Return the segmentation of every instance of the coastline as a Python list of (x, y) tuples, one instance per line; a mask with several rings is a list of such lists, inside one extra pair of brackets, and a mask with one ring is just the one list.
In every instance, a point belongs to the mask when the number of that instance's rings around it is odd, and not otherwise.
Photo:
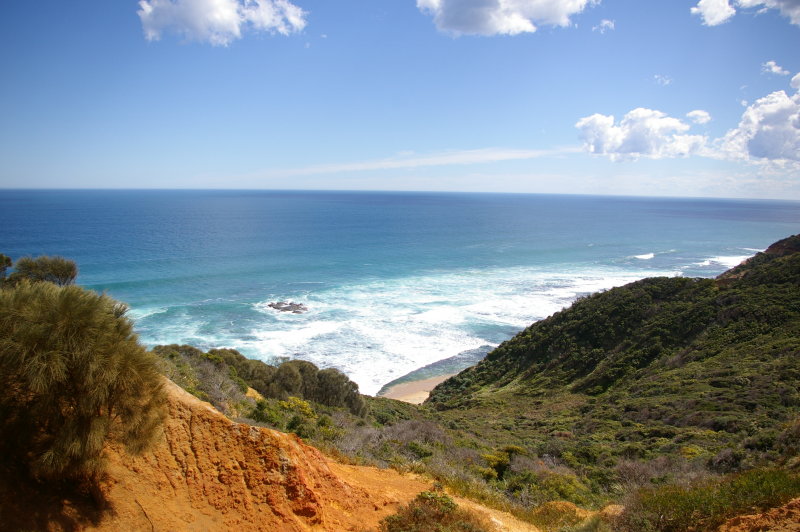
[(437, 385), (447, 379), (455, 375), (454, 373), (417, 380), (403, 382), (389, 386), (377, 394), (377, 397), (384, 397), (401, 401), (413, 404), (420, 404), (429, 397), (431, 390)]

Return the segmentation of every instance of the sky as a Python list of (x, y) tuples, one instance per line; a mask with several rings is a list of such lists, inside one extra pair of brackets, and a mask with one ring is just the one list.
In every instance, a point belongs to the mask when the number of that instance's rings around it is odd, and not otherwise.
[(800, 199), (800, 0), (129, 0), (5, 0), (0, 19), (0, 188), (192, 188), (465, 191)]

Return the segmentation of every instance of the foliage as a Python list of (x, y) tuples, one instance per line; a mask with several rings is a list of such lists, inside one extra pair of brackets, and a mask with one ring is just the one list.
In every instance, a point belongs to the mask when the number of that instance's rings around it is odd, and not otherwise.
[[(24, 280), (32, 282), (49, 282), (61, 286), (73, 284), (78, 274), (77, 265), (72, 261), (59, 256), (41, 256), (36, 258), (26, 257), (19, 258), (14, 265), (14, 270), (8, 277), (6, 281), (9, 285), (14, 285)], [(3, 274), (8, 266), (8, 256), (4, 259), (0, 258), (0, 262), (4, 261)]]
[(408, 504), (400, 508), (397, 514), (385, 518), (381, 523), (381, 531), (386, 532), (478, 532), (492, 530), (487, 523), (473, 514), (460, 509), (452, 499), (441, 491), (424, 491)]
[(221, 357), (210, 352), (205, 353), (198, 349), (190, 346), (169, 345), (153, 347), (153, 353), (159, 357), (161, 371), (174, 382), (202, 400), (209, 402), (224, 414), (233, 417), (237, 417), (250, 411), (256, 402), (246, 397), (247, 383), (238, 376), (235, 368), (228, 366)]
[[(621, 483), (616, 465), (625, 462), (647, 464), (666, 456), (674, 470), (663, 469), (661, 481), (688, 467), (722, 474), (765, 464), (783, 464), (798, 446), (788, 428), (800, 415), (800, 252), (800, 237), (791, 237), (717, 279), (654, 278), (641, 281), (581, 299), (569, 308), (531, 326), (490, 353), (484, 361), (438, 386), (427, 403), (438, 410), (445, 424), (468, 430), (496, 447), (514, 442), (543, 459), (568, 467), (596, 492), (613, 498)], [(659, 474), (645, 479), (645, 483), (659, 482)]]
[(674, 484), (642, 489), (635, 494), (627, 505), (618, 525), (621, 529), (638, 532), (654, 531), (677, 532), (691, 528), (695, 530), (714, 530), (728, 518), (758, 510), (779, 506), (800, 495), (800, 478), (785, 471), (770, 469), (758, 469), (744, 473), (685, 486)]
[[(214, 363), (220, 374), (227, 374), (231, 380), (243, 387), (243, 393), (249, 385), (265, 398), (285, 400), (290, 397), (298, 397), (326, 406), (347, 408), (353, 415), (362, 416), (366, 415), (366, 403), (358, 391), (358, 386), (338, 370), (331, 368), (321, 370), (312, 363), (300, 360), (289, 360), (275, 367), (258, 360), (248, 359), (234, 349), (212, 349), (205, 353), (191, 346), (156, 346), (153, 350), (163, 358), (174, 361), (181, 359), (194, 369), (195, 376), (190, 376), (185, 369), (177, 382), (189, 391), (210, 402), (225, 412), (231, 409), (224, 407), (226, 391), (221, 395), (212, 391), (222, 388), (221, 377), (195, 375), (208, 362)], [(210, 386), (208, 380), (214, 380), (214, 384)], [(177, 372), (173, 369), (170, 377)], [(207, 374), (211, 370), (202, 370)]]
[(111, 440), (122, 442), (130, 453), (138, 453), (147, 448), (160, 433), (160, 426), (165, 414), (163, 383), (154, 359), (138, 342), (130, 321), (124, 316), (126, 307), (108, 297), (74, 286), (61, 287), (50, 283), (31, 283), (24, 281), (0, 291), (0, 441), (6, 463), (18, 462), (27, 465), (32, 473), (41, 478), (93, 478), (103, 469), (103, 448)]
[(0, 253), (0, 286), (5, 279), (6, 275), (6, 270), (12, 266), (13, 262), (11, 258), (5, 255)]

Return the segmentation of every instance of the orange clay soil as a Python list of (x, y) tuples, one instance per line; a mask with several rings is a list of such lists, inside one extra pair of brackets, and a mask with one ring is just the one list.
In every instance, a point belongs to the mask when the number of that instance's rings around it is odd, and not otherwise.
[(110, 515), (99, 524), (97, 530), (220, 530), (255, 531), (360, 530), (376, 526), (380, 520), (427, 487), (426, 483), (414, 478), (404, 478), (405, 489), (377, 489), (370, 491), (350, 483), (330, 469), (328, 461), (318, 450), (305, 444), (294, 435), (232, 422), (210, 406), (170, 383), (170, 414), (165, 429), (166, 441), (153, 452), (137, 459), (113, 452), (109, 472), (108, 498), (113, 504), (115, 515)]
[[(335, 463), (293, 435), (232, 422), (210, 406), (169, 382), (169, 416), (164, 428), (165, 438), (151, 451), (140, 457), (131, 457), (113, 447), (108, 450), (108, 474), (101, 487), (107, 509), (103, 512), (95, 511), (90, 497), (62, 496), (54, 486), (31, 486), (0, 474), (0, 530), (190, 531), (363, 531), (378, 528), (379, 521), (433, 485), (428, 479), (395, 471)], [(521, 522), (507, 514), (485, 508), (469, 501), (457, 499), (458, 503), (483, 515), (503, 531), (537, 531), (534, 527)]]
[(800, 532), (800, 498), (796, 498), (780, 508), (774, 508), (759, 514), (749, 515), (732, 518), (719, 528), (717, 532), (760, 532), (764, 531), (777, 532)]

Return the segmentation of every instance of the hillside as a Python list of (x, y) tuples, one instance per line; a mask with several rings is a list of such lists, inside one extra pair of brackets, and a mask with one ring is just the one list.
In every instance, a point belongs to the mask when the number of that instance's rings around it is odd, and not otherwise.
[[(105, 510), (99, 510), (91, 499), (78, 497), (74, 492), (16, 482), (4, 475), (0, 476), (0, 530), (159, 530), (182, 531), (231, 530), (320, 531), (375, 530), (381, 520), (431, 486), (431, 482), (421, 477), (391, 470), (337, 463), (304, 443), (295, 435), (233, 422), (206, 403), (199, 400), (172, 383), (167, 383), (169, 415), (164, 430), (164, 440), (153, 450), (140, 457), (130, 457), (115, 445), (108, 449), (108, 470), (101, 487)], [(513, 530), (536, 532), (535, 528), (508, 515), (461, 499), (455, 500), (495, 524), (494, 531)]]
[[(797, 467), (800, 432), (800, 236), (790, 236), (716, 279), (650, 278), (586, 297), (566, 309), (529, 327), (490, 353), (485, 360), (437, 386), (425, 404), (435, 409), (441, 422), (500, 448), (503, 444), (519, 446), (523, 452), (562, 468), (560, 493), (577, 502), (592, 500), (590, 493), (614, 500), (642, 486), (656, 486), (760, 467)], [(545, 487), (541, 476), (512, 472), (497, 487), (509, 495)]]
[(800, 236), (787, 238), (717, 279), (651, 278), (584, 298), (571, 307), (529, 327), (490, 353), (484, 361), (437, 386), (427, 403), (439, 410), (479, 408), (509, 395), (524, 397), (528, 405), (545, 405), (556, 394), (569, 402), (573, 415), (556, 423), (558, 429), (597, 433), (599, 420), (615, 424), (619, 435), (632, 432), (624, 428), (640, 424), (662, 427), (659, 434), (643, 434), (644, 439), (681, 437), (681, 443), (687, 443), (686, 431), (691, 428), (732, 435), (752, 435), (775, 429), (797, 415), (800, 396), (797, 385), (800, 380)]

